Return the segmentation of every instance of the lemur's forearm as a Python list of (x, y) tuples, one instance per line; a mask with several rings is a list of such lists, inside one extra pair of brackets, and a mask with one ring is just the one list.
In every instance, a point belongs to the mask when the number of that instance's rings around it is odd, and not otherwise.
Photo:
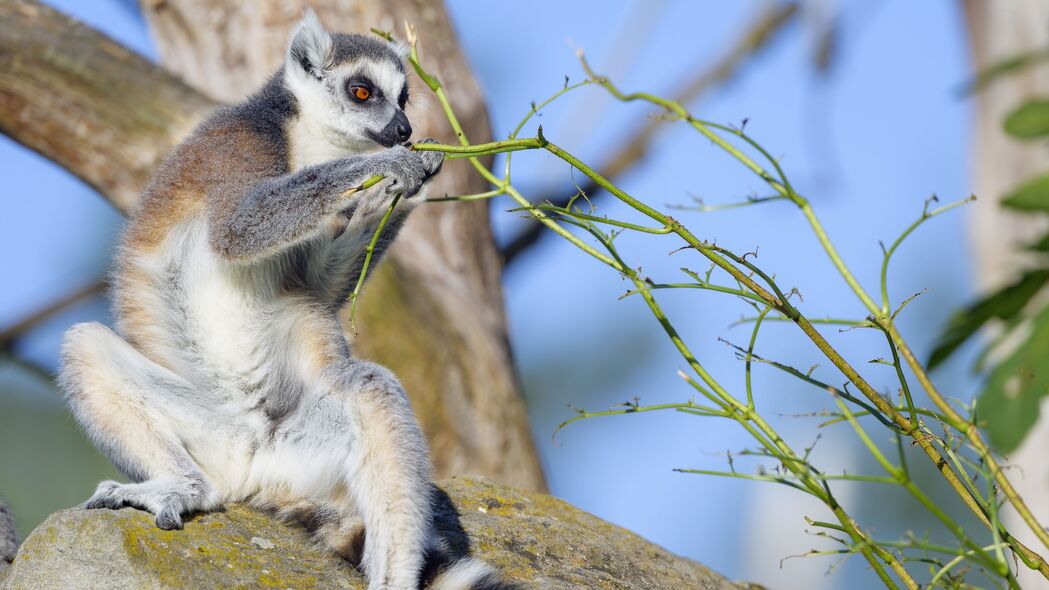
[(262, 180), (233, 198), (237, 205), (226, 210), (215, 208), (209, 219), (209, 240), (216, 252), (230, 259), (251, 259), (267, 255), (293, 246), (313, 236), (322, 226), (324, 221), (343, 209), (348, 200), (342, 194), (382, 171), (375, 157), (352, 157), (306, 168), (283, 176)]

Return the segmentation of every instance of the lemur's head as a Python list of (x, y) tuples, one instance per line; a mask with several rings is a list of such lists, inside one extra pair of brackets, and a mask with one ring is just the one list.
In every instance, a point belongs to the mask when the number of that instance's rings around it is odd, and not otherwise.
[(288, 49), (285, 67), (285, 79), (299, 104), (299, 117), (307, 119), (311, 128), (325, 135), (324, 139), (344, 148), (357, 151), (380, 145), (388, 147), (408, 140), (413, 131), (404, 111), (408, 93), (403, 50), (399, 46), (374, 37), (326, 32), (313, 10), (308, 10), (293, 34)]

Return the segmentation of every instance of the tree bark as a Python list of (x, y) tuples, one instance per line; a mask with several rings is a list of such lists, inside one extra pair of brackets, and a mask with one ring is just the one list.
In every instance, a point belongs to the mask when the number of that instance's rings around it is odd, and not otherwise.
[(69, 170), (105, 196), (122, 212), (129, 211), (157, 161), (209, 111), (215, 104), (153, 64), (101, 34), (41, 4), (11, 0), (0, 0), (0, 131)]
[[(1028, 99), (1049, 96), (1049, 64), (1023, 68), (991, 84), (976, 95), (975, 131), (973, 137), (974, 186), (978, 199), (969, 215), (971, 240), (978, 287), (989, 292), (1012, 280), (1035, 259), (1022, 248), (1041, 237), (1049, 227), (1041, 216), (1017, 213), (1001, 208), (1000, 201), (1008, 192), (1035, 175), (1049, 171), (1049, 153), (1042, 142), (1021, 142), (1004, 134), (1001, 126), (1007, 114)], [(1049, 5), (1042, 0), (1011, 0), (1006, 2), (964, 0), (974, 71), (979, 72), (1008, 58), (1049, 46)], [(1049, 462), (1044, 454), (1049, 442), (1049, 403), (1048, 399), (1041, 407), (1041, 417), (1020, 448), (1010, 455), (1009, 462), (1019, 466), (1014, 484), (1040, 522), (1049, 522)], [(1005, 511), (1006, 525), (1025, 543), (1035, 547), (1038, 542), (1015, 513)], [(1019, 566), (1018, 579), (1024, 589), (1049, 589), (1049, 583), (1036, 572)]]
[[(978, 285), (987, 290), (998, 288), (1011, 281), (1033, 261), (1032, 254), (1024, 251), (1024, 247), (1040, 238), (1049, 227), (1042, 217), (1001, 208), (1000, 200), (1022, 182), (1049, 170), (1049, 153), (1042, 142), (1023, 142), (1009, 136), (1003, 131), (1002, 124), (1007, 114), (1028, 99), (1049, 96), (1049, 66), (1042, 64), (1020, 69), (994, 82), (976, 94), (975, 132), (973, 137), (974, 191), (978, 198), (969, 216)], [(1008, 58), (1049, 46), (1049, 5), (1041, 0), (1011, 0), (1007, 2), (987, 2), (983, 0), (964, 0), (974, 71), (980, 72)]]
[[(150, 0), (142, 3), (166, 66), (199, 92), (102, 35), (33, 1), (0, 0), (0, 131), (57, 162), (92, 185), (123, 211), (130, 209), (156, 161), (217, 103), (242, 99), (281, 63), (289, 32), (302, 14), (303, 2), (212, 0)], [(357, 318), (361, 333), (354, 346), (359, 353), (391, 367), (403, 381), (430, 441), (438, 475), (477, 473), (526, 489), (541, 490), (545, 485), (532, 441), (509, 350), (500, 281), (501, 268), (490, 232), (484, 203), (427, 205), (418, 209), (366, 289)], [(458, 45), (443, 5), (414, 0), (329, 0), (311, 2), (330, 30), (365, 33), (372, 26), (390, 29), (405, 19), (417, 24), (425, 61), (441, 75), (469, 134), (480, 141), (490, 136), (483, 101)], [(483, 191), (488, 187), (460, 162), (448, 162), (430, 191), (453, 194)], [(439, 112), (418, 107), (427, 103), (423, 96), (408, 111), (418, 135), (448, 139), (451, 133)], [(424, 94), (421, 82), (415, 81), (416, 96)]]

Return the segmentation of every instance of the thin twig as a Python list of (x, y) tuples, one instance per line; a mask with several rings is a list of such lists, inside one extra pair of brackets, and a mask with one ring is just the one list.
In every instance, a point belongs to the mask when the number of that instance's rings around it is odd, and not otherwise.
[[(693, 103), (701, 96), (729, 82), (736, 77), (748, 61), (759, 54), (793, 19), (799, 9), (797, 1), (772, 6), (747, 27), (728, 52), (712, 65), (694, 67), (700, 74), (671, 94), (677, 102), (685, 104)], [(599, 169), (603, 177), (613, 179), (630, 170), (644, 159), (657, 133), (664, 127), (660, 119), (651, 119), (628, 134), (616, 144), (624, 147), (607, 159), (606, 164)], [(540, 223), (530, 222), (501, 249), (505, 265), (509, 266), (524, 252), (536, 244), (545, 234)], [(549, 190), (537, 202), (550, 202), (555, 205), (565, 206), (569, 198), (561, 197), (561, 189)], [(601, 192), (596, 183), (589, 182), (580, 187), (587, 195), (595, 196)]]

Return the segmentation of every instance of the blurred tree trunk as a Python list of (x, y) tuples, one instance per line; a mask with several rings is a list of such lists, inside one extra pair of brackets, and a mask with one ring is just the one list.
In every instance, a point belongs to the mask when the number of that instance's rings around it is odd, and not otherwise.
[[(281, 64), (290, 31), (302, 15), (304, 2), (221, 0), (143, 0), (142, 8), (153, 30), (164, 64), (190, 86), (102, 35), (33, 0), (0, 0), (0, 131), (49, 158), (92, 185), (120, 210), (128, 211), (156, 161), (217, 103), (241, 100)], [(403, 381), (429, 439), (438, 476), (478, 473), (524, 489), (541, 490), (545, 484), (532, 441), (509, 350), (500, 281), (501, 269), (490, 231), (484, 202), (420, 206), (366, 289), (358, 317), (360, 336), (354, 345), (359, 354), (391, 367)], [(424, 61), (440, 75), (470, 137), (482, 142), (490, 136), (484, 104), (442, 4), (420, 0), (312, 0), (312, 4), (330, 30), (367, 33), (372, 26), (393, 30), (406, 20), (417, 25)], [(461, 161), (448, 163), (431, 188), (434, 193), (462, 194), (487, 190), (484, 182)], [(415, 80), (415, 95), (420, 97), (408, 111), (418, 135), (454, 139), (439, 109), (426, 109), (425, 87)]]
[[(360, 334), (354, 346), (360, 354), (390, 367), (402, 379), (428, 435), (439, 476), (476, 472), (519, 487), (536, 490), (545, 487), (509, 353), (500, 279), (501, 269), (490, 231), (485, 202), (420, 207), (413, 216), (385, 264), (368, 285), (360, 314)], [(146, 0), (141, 3), (165, 67), (208, 96), (223, 102), (235, 102), (257, 87), (282, 64), (290, 33), (302, 14), (307, 2), (220, 0)], [(369, 34), (372, 26), (401, 33), (405, 20), (418, 28), (424, 59), (442, 78), (469, 136), (480, 142), (490, 137), (486, 108), (442, 3), (420, 0), (314, 0), (309, 2), (329, 30)], [(433, 194), (461, 194), (486, 191), (488, 186), (462, 162), (449, 163), (430, 189)], [(448, 140), (453, 136), (439, 109), (412, 106), (408, 113), (418, 138), (433, 135)], [(415, 80), (416, 105), (428, 105), (421, 82)]]
[[(1032, 254), (1022, 249), (1044, 235), (1048, 226), (1042, 217), (1011, 212), (1000, 207), (1000, 199), (1022, 182), (1049, 170), (1049, 154), (1043, 142), (1020, 142), (1003, 133), (1002, 124), (1007, 114), (1029, 98), (1049, 97), (1049, 66), (1044, 63), (1023, 68), (991, 84), (977, 93), (973, 142), (974, 192), (979, 198), (970, 214), (970, 232), (978, 284), (983, 291), (993, 290), (1016, 278), (1030, 263)], [(1049, 4), (1043, 0), (964, 0), (974, 71), (979, 72), (1010, 57), (1049, 47)], [(1041, 522), (1049, 523), (1049, 460), (1044, 453), (1049, 444), (1049, 402), (1048, 398), (1042, 405), (1041, 418), (1020, 448), (1009, 456), (1009, 462), (1020, 467), (1013, 481)], [(1044, 578), (1021, 567), (1018, 578), (1025, 589), (1049, 588)], [(1005, 515), (1011, 531), (1024, 531), (1027, 527), (1010, 511)], [(1033, 547), (1039, 542), (1030, 534), (1018, 534), (1022, 541)]]

